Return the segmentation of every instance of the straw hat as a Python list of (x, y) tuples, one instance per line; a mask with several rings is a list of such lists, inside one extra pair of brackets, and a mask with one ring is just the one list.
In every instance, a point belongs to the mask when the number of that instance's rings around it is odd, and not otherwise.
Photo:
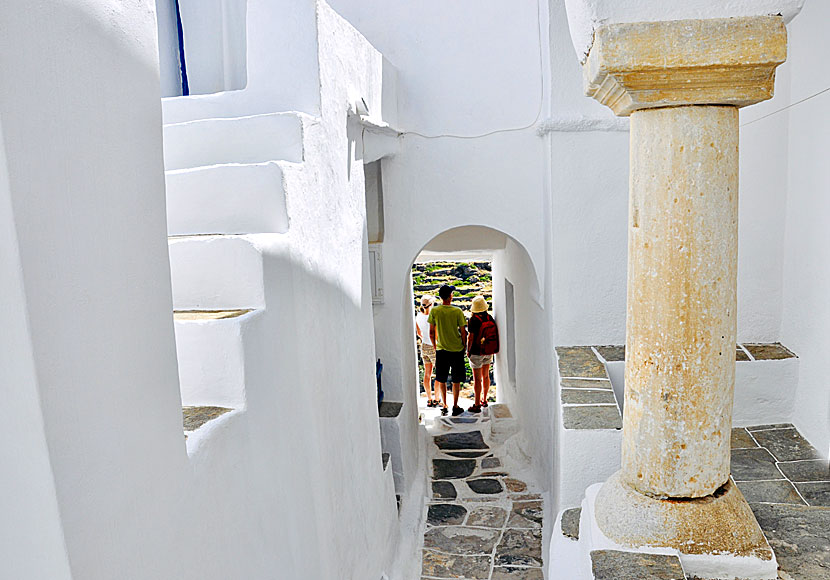
[(474, 298), (472, 302), (471, 309), (472, 313), (486, 312), (488, 309), (488, 305), (484, 297), (479, 295)]

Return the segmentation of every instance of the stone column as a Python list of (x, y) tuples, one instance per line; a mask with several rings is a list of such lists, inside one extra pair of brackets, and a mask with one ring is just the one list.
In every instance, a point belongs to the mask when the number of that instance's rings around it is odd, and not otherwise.
[(584, 67), (587, 93), (622, 116), (631, 116), (630, 187), (626, 380), (622, 467), (602, 488), (596, 497), (595, 518), (603, 534), (621, 545), (673, 547), (687, 554), (725, 553), (775, 562), (749, 507), (729, 477), (731, 420), (735, 369), (738, 172), (738, 108), (772, 97), (775, 68), (786, 59), (786, 30), (780, 17), (742, 18), (622, 24), (600, 26)]

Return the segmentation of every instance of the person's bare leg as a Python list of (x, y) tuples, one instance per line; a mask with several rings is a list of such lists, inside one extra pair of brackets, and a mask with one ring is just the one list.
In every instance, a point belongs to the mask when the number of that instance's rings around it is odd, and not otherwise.
[(458, 407), (458, 403), (459, 399), (461, 383), (453, 383), (452, 388), (454, 403), (454, 407)]
[(433, 390), (431, 384), (431, 379), (433, 367), (432, 363), (424, 363), (424, 387), (428, 401), (432, 401), (434, 397), (437, 398), (437, 392), (433, 396)]
[(435, 384), (436, 388), (437, 394), (440, 394), (441, 400), (445, 409), (447, 406), (447, 391), (445, 382), (439, 382), (437, 380)]
[(481, 367), (482, 390), (482, 395), (481, 402), (487, 402), (490, 385), (490, 364), (486, 364)]
[(473, 374), (475, 399), (474, 406), (479, 407), (482, 400), (481, 396), (482, 392), (482, 375), (481, 373), (482, 369), (476, 369), (472, 369)]

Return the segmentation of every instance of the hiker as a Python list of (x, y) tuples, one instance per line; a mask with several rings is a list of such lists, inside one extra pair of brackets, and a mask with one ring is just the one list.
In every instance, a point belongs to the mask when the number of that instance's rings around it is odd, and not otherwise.
[(472, 300), (471, 310), (472, 314), (468, 323), (468, 353), (473, 373), (474, 382), (475, 404), (468, 410), (472, 413), (479, 413), (482, 407), (488, 407), (487, 399), (490, 386), (490, 369), (493, 359), (493, 355), (499, 351), (498, 329), (494, 319), (488, 312), (488, 305), (484, 296), (477, 296)]
[(431, 378), (433, 369), (435, 362), (435, 348), (430, 335), (430, 326), (428, 320), (428, 316), (434, 304), (434, 297), (429, 295), (424, 295), (421, 299), (421, 304), (418, 312), (416, 316), (416, 334), (421, 340), (421, 356), (424, 366), (423, 386), (427, 397), (427, 407), (435, 407), (439, 405), (436, 387), (434, 397)]
[(444, 285), (439, 288), (439, 294), (442, 304), (433, 307), (428, 317), (430, 328), (430, 338), (436, 349), (435, 382), (437, 388), (441, 395), (443, 404), (441, 411), (442, 415), (446, 415), (448, 411), (447, 404), (447, 380), (451, 377), (454, 403), (452, 411), (454, 417), (464, 412), (458, 405), (461, 384), (466, 379), (465, 356), (465, 347), (467, 340), (466, 319), (461, 309), (451, 305), (454, 286)]

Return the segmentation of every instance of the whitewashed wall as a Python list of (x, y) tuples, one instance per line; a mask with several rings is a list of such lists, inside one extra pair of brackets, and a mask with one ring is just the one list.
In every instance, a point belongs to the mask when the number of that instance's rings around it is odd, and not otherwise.
[(0, 74), (13, 90), (0, 91), (0, 144), (0, 209), (3, 336), (0, 382), (6, 392), (0, 453), (4, 460), (0, 576), (12, 578), (157, 579), (284, 578), (355, 579), (388, 577), (397, 580), (415, 537), (415, 523), (399, 521), (390, 471), (382, 471), (374, 379), (374, 351), (368, 283), (360, 131), (349, 126), (347, 111), (356, 96), (379, 109), (383, 63), (380, 54), (324, 4), (299, 7), (295, 14), (315, 51), (312, 72), (323, 76), (318, 118), (303, 117), (305, 161), (284, 174), (289, 232), (251, 237), (262, 258), (265, 310), (246, 328), (245, 408), (221, 417), (184, 442), (172, 317), (173, 308), (166, 227), (157, 33), (152, 0), (129, 3), (79, 0), (31, 5), (15, 0), (0, 7), (0, 20), (10, 26), (0, 38)]
[[(10, 573), (6, 557), (1, 564), (3, 577), (37, 577), (36, 570), (50, 567), (57, 577), (67, 577), (67, 565), (74, 578), (101, 579), (120, 577), (188, 577), (183, 554), (193, 554), (176, 518), (186, 500), (185, 463), (171, 311), (170, 277), (167, 254), (156, 31), (152, 1), (48, 1), (35, 4), (13, 0), (0, 5), (4, 32), (0, 37), (0, 74), (4, 80), (0, 103), (8, 172), (8, 189), (19, 254), (19, 277), (3, 278), (4, 297), (27, 318), (29, 338), (20, 343), (22, 361), (31, 356), (33, 375), (22, 386), (26, 395), (39, 397), (40, 421), (31, 406), (21, 407), (32, 421), (26, 437), (3, 437), (2, 447), (15, 449), (16, 461), (32, 462), (20, 475), (31, 476), (29, 495), (39, 492), (45, 501), (33, 521), (44, 523), (45, 561), (21, 574)], [(33, 551), (10, 519), (3, 518), (3, 550), (12, 553), (12, 570)], [(62, 527), (65, 557), (55, 550), (57, 525)], [(3, 390), (14, 391), (19, 387), (4, 373)], [(52, 479), (45, 474), (44, 442)], [(16, 281), (23, 293), (6, 294)], [(18, 477), (14, 468), (3, 470), (7, 477)], [(33, 436), (41, 423), (43, 441)]]
[[(827, 376), (827, 354), (830, 344), (830, 233), (827, 226), (830, 215), (830, 178), (827, 165), (827, 153), (830, 148), (830, 93), (825, 93), (777, 115), (776, 123), (787, 123), (788, 168), (783, 280), (784, 284), (781, 340), (799, 355), (799, 381), (794, 422), (807, 438), (827, 456), (830, 452), (830, 383)], [(790, 102), (795, 102), (830, 87), (830, 65), (826, 57), (830, 48), (826, 27), (830, 14), (830, 5), (819, 0), (809, 0), (800, 15), (790, 25), (790, 65), (791, 75)]]

